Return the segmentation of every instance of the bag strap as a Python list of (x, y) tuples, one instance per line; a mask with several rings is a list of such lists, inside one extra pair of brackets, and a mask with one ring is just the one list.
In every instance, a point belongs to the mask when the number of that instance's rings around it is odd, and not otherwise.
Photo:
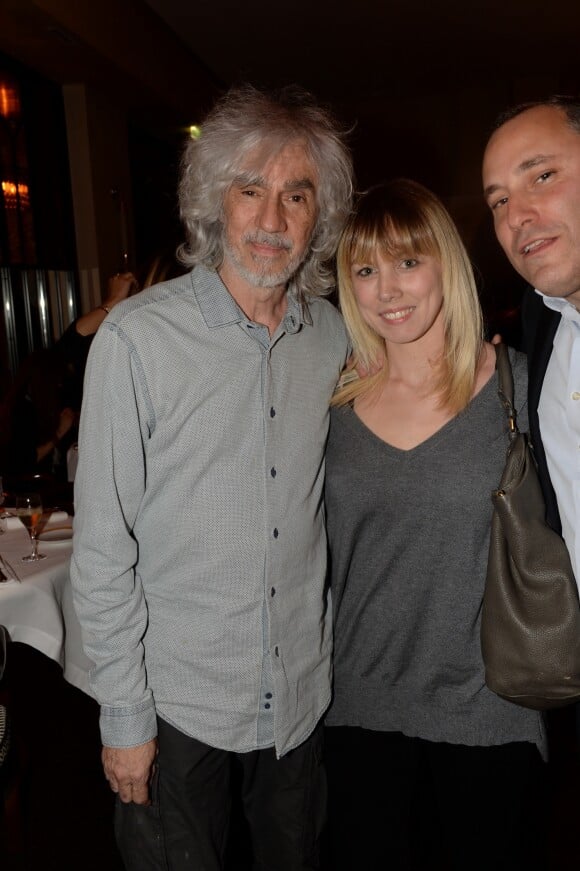
[(519, 431), (517, 425), (517, 415), (513, 404), (514, 398), (514, 387), (513, 374), (509, 357), (508, 346), (504, 343), (495, 344), (496, 356), (496, 367), (498, 374), (498, 393), (500, 401), (508, 419), (509, 432), (510, 438), (516, 435)]
[(3, 676), (7, 658), (7, 645), (9, 638), (8, 632), (6, 628), (2, 625), (0, 625), (0, 681)]

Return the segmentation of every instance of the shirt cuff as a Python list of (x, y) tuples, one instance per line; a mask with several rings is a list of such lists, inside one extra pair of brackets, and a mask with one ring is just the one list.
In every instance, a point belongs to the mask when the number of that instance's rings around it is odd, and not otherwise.
[(102, 744), (107, 747), (121, 748), (139, 746), (157, 737), (157, 724), (154, 700), (150, 698), (136, 705), (126, 706), (114, 706), (102, 705), (100, 713), (100, 727)]

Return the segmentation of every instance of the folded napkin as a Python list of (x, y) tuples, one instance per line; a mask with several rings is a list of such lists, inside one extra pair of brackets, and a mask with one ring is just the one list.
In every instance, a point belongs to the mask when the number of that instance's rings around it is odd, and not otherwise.
[(0, 556), (0, 588), (9, 584), (19, 583), (20, 579), (16, 575), (10, 564), (8, 564), (6, 560)]
[(22, 528), (21, 522), (19, 518), (13, 515), (5, 514), (0, 520), (0, 528), (1, 528), (7, 531)]
[(46, 521), (44, 526), (49, 525), (59, 524), (66, 525), (70, 525), (69, 521), (73, 519), (64, 511), (60, 510), (56, 510), (51, 512)]

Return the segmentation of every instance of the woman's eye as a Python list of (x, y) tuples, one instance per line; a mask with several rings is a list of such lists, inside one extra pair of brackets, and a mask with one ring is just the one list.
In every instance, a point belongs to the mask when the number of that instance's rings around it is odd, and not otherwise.
[(365, 266), (356, 269), (356, 275), (360, 277), (366, 277), (373, 273), (373, 268), (369, 266)]
[(412, 268), (418, 264), (417, 260), (413, 258), (407, 258), (407, 259), (402, 260), (401, 265), (404, 269), (408, 269)]

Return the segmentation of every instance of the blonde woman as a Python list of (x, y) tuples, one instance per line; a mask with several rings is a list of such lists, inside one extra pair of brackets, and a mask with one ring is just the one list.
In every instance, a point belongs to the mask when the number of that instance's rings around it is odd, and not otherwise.
[[(343, 234), (338, 253), (340, 303), (354, 349), (354, 363), (334, 397), (327, 460), (326, 498), (335, 620), (334, 698), (327, 720), (327, 759), (330, 793), (330, 842), (332, 871), (407, 868), (426, 817), (442, 841), (446, 867), (464, 870), (542, 867), (531, 808), (537, 799), (546, 737), (540, 715), (502, 700), (485, 687), (479, 639), (479, 619), (485, 578), (492, 507), (490, 495), (500, 478), (506, 449), (505, 416), (498, 399), (494, 347), (483, 340), (482, 316), (470, 263), (455, 226), (439, 199), (419, 184), (403, 179), (377, 186), (362, 196)], [(520, 426), (526, 430), (526, 359), (511, 351)], [(437, 867), (432, 846), (427, 846), (426, 868)], [(418, 811), (427, 794), (431, 797), (425, 815)], [(361, 379), (356, 369), (375, 373)]]

